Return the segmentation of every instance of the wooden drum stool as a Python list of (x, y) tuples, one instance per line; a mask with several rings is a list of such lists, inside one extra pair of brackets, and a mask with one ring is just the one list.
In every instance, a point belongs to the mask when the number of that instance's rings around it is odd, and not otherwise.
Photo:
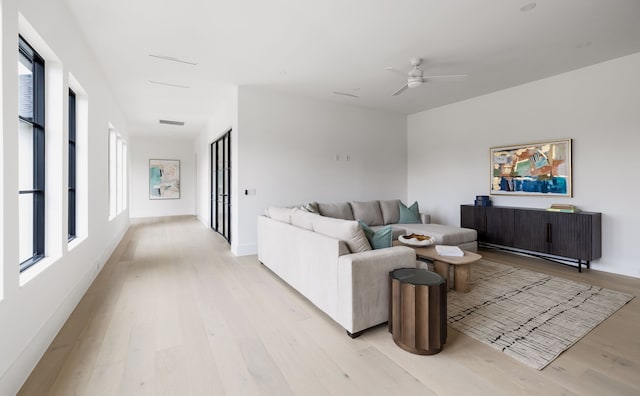
[(437, 273), (418, 268), (402, 268), (389, 272), (390, 287), (389, 318), (388, 327), (395, 343), (403, 349), (409, 352), (422, 355), (430, 355), (439, 353), (446, 342), (447, 332), (447, 284), (445, 279)]

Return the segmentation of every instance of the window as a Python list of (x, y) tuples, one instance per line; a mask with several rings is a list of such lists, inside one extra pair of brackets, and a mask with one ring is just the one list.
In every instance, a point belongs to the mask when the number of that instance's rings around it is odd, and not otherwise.
[(122, 172), (121, 185), (123, 201), (122, 204), (122, 210), (127, 209), (127, 182), (128, 178), (127, 169), (127, 143), (123, 140), (122, 157), (123, 162), (122, 167)]
[(76, 119), (76, 95), (70, 88), (69, 92), (68, 115), (68, 136), (69, 140), (68, 145), (68, 226), (68, 241), (73, 240), (76, 236)]
[(112, 219), (126, 209), (127, 193), (127, 144), (123, 137), (111, 126), (109, 132), (109, 219)]
[[(64, 142), (68, 147), (68, 165), (66, 169), (68, 176), (67, 186), (68, 190), (68, 215), (66, 219), (68, 226), (67, 231), (68, 250), (72, 250), (86, 239), (88, 234), (88, 117), (89, 99), (87, 93), (73, 74), (69, 73), (67, 82), (68, 96), (68, 142)], [(48, 144), (52, 141), (50, 123), (47, 130)], [(49, 248), (46, 255), (51, 256)]]
[(19, 164), (18, 168), (19, 184), (19, 249), (20, 271), (23, 271), (44, 257), (45, 237), (45, 102), (44, 60), (20, 35), (19, 40), (18, 77), (19, 127)]
[(123, 178), (123, 162), (122, 158), (123, 150), (123, 141), (118, 134), (117, 140), (116, 159), (116, 208), (117, 214), (121, 213), (123, 205), (122, 176)]
[(117, 134), (116, 130), (114, 128), (110, 128), (109, 131), (109, 219), (115, 218), (116, 214), (116, 156)]

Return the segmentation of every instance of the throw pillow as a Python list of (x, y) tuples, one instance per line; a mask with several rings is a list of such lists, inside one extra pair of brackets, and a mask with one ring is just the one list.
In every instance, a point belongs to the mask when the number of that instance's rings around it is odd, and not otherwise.
[(307, 212), (312, 213), (319, 214), (318, 206), (316, 202), (310, 202), (300, 207), (300, 209), (301, 209)]
[(409, 208), (400, 201), (399, 206), (400, 215), (398, 223), (401, 224), (417, 224), (421, 223), (418, 205), (417, 200)]
[(361, 221), (358, 221), (363, 230), (365, 235), (371, 246), (374, 250), (377, 249), (387, 248), (392, 246), (392, 227), (389, 225), (381, 228), (377, 230), (374, 230), (365, 223)]

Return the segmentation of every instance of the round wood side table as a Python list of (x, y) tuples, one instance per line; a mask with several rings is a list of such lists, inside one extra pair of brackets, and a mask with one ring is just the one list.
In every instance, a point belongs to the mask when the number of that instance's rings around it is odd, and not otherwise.
[(422, 355), (430, 355), (439, 353), (446, 342), (447, 334), (447, 282), (441, 275), (424, 269), (416, 268), (401, 268), (390, 272), (389, 277), (390, 286), (389, 317), (388, 327), (395, 343), (403, 349), (409, 352)]

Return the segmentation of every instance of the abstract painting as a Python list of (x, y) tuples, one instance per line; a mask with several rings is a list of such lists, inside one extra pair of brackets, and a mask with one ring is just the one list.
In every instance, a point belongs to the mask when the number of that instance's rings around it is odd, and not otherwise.
[(180, 160), (153, 159), (149, 159), (149, 199), (153, 200), (170, 199), (180, 199)]
[(571, 165), (572, 144), (571, 138), (561, 140), (538, 143), (490, 148), (491, 174), (490, 194), (495, 195), (530, 195), (549, 196), (572, 197), (572, 191), (571, 177), (572, 173)]

